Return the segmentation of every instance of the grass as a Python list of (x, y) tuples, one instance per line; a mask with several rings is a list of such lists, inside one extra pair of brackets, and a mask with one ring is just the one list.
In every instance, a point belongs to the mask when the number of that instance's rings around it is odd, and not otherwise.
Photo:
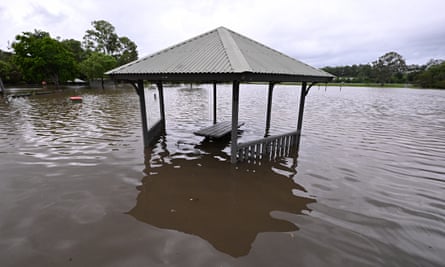
[(380, 88), (378, 87), (385, 88), (421, 88), (412, 84), (394, 83), (388, 83), (383, 85), (385, 86), (382, 86), (378, 83), (339, 83), (331, 82), (327, 84), (329, 85), (327, 86), (355, 87), (369, 87)]

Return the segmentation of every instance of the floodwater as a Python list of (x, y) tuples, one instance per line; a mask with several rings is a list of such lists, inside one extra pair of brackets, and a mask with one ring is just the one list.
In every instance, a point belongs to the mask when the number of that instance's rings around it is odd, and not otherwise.
[[(272, 162), (231, 164), (229, 158), (229, 140), (214, 142), (194, 135), (193, 131), (211, 123), (211, 86), (165, 88), (167, 133), (149, 149), (143, 150), (138, 97), (132, 88), (109, 88), (105, 90), (78, 89), (54, 94), (11, 99), (0, 98), (0, 266), (444, 266), (445, 258), (445, 91), (404, 89), (313, 87), (308, 95), (300, 147), (297, 155)], [(240, 85), (240, 121), (245, 122), (240, 131), (240, 143), (264, 137), (267, 86)], [(278, 85), (275, 89), (270, 135), (294, 131), (297, 123), (299, 87)], [(218, 89), (218, 121), (230, 119), (231, 86), (221, 85)], [(158, 97), (154, 89), (146, 89), (150, 125), (158, 118)], [(69, 103), (68, 98), (73, 95), (83, 95), (83, 103)]]

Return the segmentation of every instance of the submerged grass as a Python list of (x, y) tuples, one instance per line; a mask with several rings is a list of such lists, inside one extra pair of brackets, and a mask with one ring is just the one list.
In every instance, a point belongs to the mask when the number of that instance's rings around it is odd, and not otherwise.
[(419, 89), (421, 88), (417, 86), (412, 84), (396, 83), (389, 83), (382, 85), (378, 83), (339, 83), (332, 82), (328, 83), (329, 86), (333, 86), (352, 87), (369, 87), (380, 88), (378, 87), (385, 88), (415, 88)]

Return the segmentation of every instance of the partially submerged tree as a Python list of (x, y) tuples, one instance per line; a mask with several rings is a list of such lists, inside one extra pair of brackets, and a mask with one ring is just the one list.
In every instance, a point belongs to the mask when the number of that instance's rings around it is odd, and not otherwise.
[(55, 39), (51, 38), (49, 33), (42, 31), (36, 30), (33, 32), (25, 32), (22, 34), (16, 36), (15, 41), (12, 45), (15, 53), (12, 61), (19, 67), (24, 76), (25, 80), (32, 82), (39, 82), (43, 80), (52, 81), (58, 88), (60, 80), (64, 81), (74, 78), (75, 63), (74, 58), (72, 53), (68, 51), (62, 43)]
[(111, 56), (96, 52), (93, 52), (88, 58), (80, 63), (79, 68), (82, 73), (89, 79), (87, 80), (93, 80), (99, 78), (101, 79), (102, 88), (104, 89), (104, 73), (112, 68), (116, 67), (117, 63), (116, 59)]
[(407, 67), (405, 61), (401, 55), (395, 52), (388, 52), (377, 60), (372, 63), (378, 81), (382, 86), (386, 83), (390, 82), (392, 77), (397, 77), (401, 75), (406, 71)]
[(442, 61), (442, 63), (434, 64), (431, 65), (426, 68), (426, 70), (417, 75), (417, 80), (416, 82), (424, 88), (438, 88), (445, 89), (445, 62)]

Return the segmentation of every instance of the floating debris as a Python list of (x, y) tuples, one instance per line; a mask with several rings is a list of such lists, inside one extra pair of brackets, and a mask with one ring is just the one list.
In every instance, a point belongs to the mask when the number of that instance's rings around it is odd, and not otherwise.
[(74, 103), (81, 103), (83, 99), (82, 98), (81, 96), (72, 96), (71, 98), (70, 96), (70, 101)]

